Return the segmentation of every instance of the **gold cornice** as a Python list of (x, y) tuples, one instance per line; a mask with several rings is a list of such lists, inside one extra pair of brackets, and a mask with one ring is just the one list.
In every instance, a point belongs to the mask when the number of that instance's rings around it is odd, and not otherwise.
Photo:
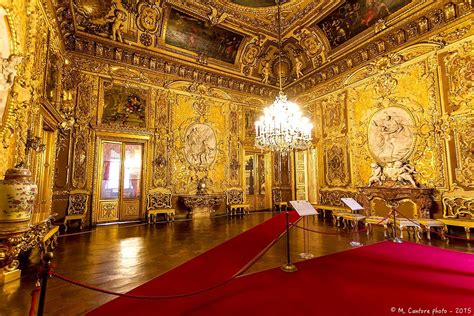
[[(218, 101), (227, 100), (236, 104), (247, 106), (248, 105), (254, 105), (258, 104), (263, 106), (272, 100), (272, 97), (264, 97), (258, 98), (253, 94), (226, 88), (213, 87), (205, 83), (199, 83), (188, 80), (180, 80), (180, 78), (171, 74), (166, 74), (166, 77), (160, 76), (157, 80), (157, 74), (149, 70), (144, 71), (133, 66), (128, 65), (124, 65), (115, 61), (105, 61), (98, 60), (87, 55), (75, 52), (69, 52), (69, 57), (72, 63), (77, 70), (83, 73), (98, 76), (103, 79), (118, 80), (125, 80), (134, 82), (144, 86), (166, 91), (173, 91), (181, 94), (190, 96), (197, 93), (192, 91), (188, 87), (194, 84), (203, 85), (212, 93), (205, 96), (211, 100)], [(97, 68), (90, 64), (95, 62), (99, 64)], [(135, 76), (138, 71), (142, 76), (141, 77)], [(88, 64), (92, 69), (83, 67)], [(178, 87), (180, 81), (182, 87)], [(223, 94), (228, 96), (223, 98)], [(216, 94), (220, 96), (212, 96)]]
[[(95, 42), (86, 38), (76, 38), (76, 43), (74, 51), (75, 54), (90, 56), (96, 60), (100, 60), (104, 62), (111, 62), (123, 65), (124, 64), (138, 68), (141, 70), (146, 69), (150, 71), (155, 71), (175, 77), (180, 77), (184, 79), (200, 82), (221, 88), (226, 88), (246, 93), (256, 94), (265, 97), (273, 97), (277, 91), (275, 87), (248, 80), (235, 75), (210, 72), (205, 67), (187, 62), (182, 62), (177, 60), (165, 59), (160, 56), (146, 54), (132, 46), (129, 50), (120, 49), (122, 55), (128, 54), (131, 57), (128, 63), (116, 60), (116, 53), (117, 49), (103, 45), (102, 42)], [(109, 58), (103, 56), (106, 47), (112, 56)], [(143, 61), (140, 56), (147, 60), (144, 66)], [(164, 72), (157, 68), (163, 67)], [(152, 66), (152, 60), (154, 60), (154, 66)], [(191, 71), (191, 77), (188, 76)], [(189, 67), (186, 69), (181, 67)]]

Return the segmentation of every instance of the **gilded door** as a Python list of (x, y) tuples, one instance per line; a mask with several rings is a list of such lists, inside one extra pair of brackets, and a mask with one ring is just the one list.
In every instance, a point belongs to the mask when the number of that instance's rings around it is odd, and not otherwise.
[(251, 204), (251, 210), (263, 210), (271, 208), (269, 204), (269, 199), (270, 195), (268, 193), (270, 180), (269, 182), (266, 171), (268, 168), (268, 160), (264, 154), (253, 154), (247, 153), (245, 156), (244, 172), (245, 176), (245, 184), (246, 202)]
[(296, 198), (298, 200), (308, 200), (308, 178), (307, 167), (308, 165), (307, 160), (308, 158), (307, 151), (295, 152), (295, 176)]
[(40, 222), (48, 217), (51, 212), (53, 183), (52, 182), (54, 178), (53, 174), (55, 155), (54, 156), (55, 148), (55, 132), (48, 130), (42, 130), (41, 139), (45, 146), (45, 149), (39, 153), (38, 176), (38, 195), (36, 200), (36, 204), (32, 220), (32, 223)]
[(103, 140), (100, 147), (101, 161), (99, 173), (100, 179), (98, 182), (99, 205), (97, 222), (136, 220), (141, 218), (142, 176), (142, 170), (143, 144), (137, 143), (129, 143)]

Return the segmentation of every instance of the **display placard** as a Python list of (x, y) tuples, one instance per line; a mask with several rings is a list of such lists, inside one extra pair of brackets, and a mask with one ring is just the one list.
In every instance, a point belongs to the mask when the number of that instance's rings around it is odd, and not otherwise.
[(290, 203), (300, 216), (317, 215), (318, 213), (314, 208), (308, 201), (304, 200), (297, 200), (295, 201), (290, 201)]
[(353, 211), (363, 210), (364, 208), (356, 201), (352, 198), (341, 198), (341, 201), (345, 204)]

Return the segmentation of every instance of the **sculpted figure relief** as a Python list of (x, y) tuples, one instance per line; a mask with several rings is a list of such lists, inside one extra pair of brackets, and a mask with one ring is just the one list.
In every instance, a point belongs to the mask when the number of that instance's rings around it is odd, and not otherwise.
[(296, 77), (299, 78), (302, 76), (303, 76), (302, 67), (303, 69), (303, 62), (299, 56), (296, 56), (295, 59), (295, 69)]
[(259, 50), (258, 46), (257, 46), (253, 44), (249, 44), (247, 48), (246, 52), (244, 56), (244, 63), (249, 65), (253, 64), (256, 59), (257, 55), (258, 57)]
[(111, 31), (111, 38), (114, 40), (118, 40), (118, 41), (123, 43), (124, 42), (122, 36), (124, 23), (126, 20), (126, 12), (122, 11), (123, 10), (116, 9), (113, 16), (107, 19), (110, 22), (112, 22)]
[(368, 182), (369, 187), (375, 184), (382, 185), (387, 180), (400, 186), (405, 186), (409, 185), (417, 188), (417, 184), (414, 178), (414, 174), (416, 173), (415, 168), (406, 162), (398, 161), (388, 163), (384, 166), (377, 163), (372, 163), (371, 166), (372, 170), (372, 174)]
[(207, 166), (213, 163), (215, 158), (217, 149), (216, 138), (214, 132), (209, 125), (202, 124), (195, 124), (189, 127), (185, 135), (185, 152), (186, 158), (191, 165), (201, 167)]
[(408, 183), (412, 185), (413, 187), (417, 187), (416, 183), (413, 177), (413, 174), (416, 173), (415, 169), (411, 166), (408, 164), (404, 164), (400, 161), (397, 161), (394, 163), (394, 167), (397, 171), (397, 182), (401, 183), (402, 184)]
[(3, 58), (0, 60), (1, 64), (1, 73), (2, 71), (0, 78), (0, 91), (6, 90), (8, 89), (13, 85), (14, 79), (16, 75), (16, 65), (20, 64), (22, 60), (22, 57), (15, 55), (11, 55), (7, 58)]
[(262, 83), (268, 83), (269, 78), (271, 71), (271, 66), (269, 62), (266, 62), (266, 63), (262, 71), (263, 77)]
[(307, 36), (301, 41), (301, 45), (306, 49), (310, 56), (312, 56), (312, 57), (320, 53), (322, 48), (322, 45), (312, 36)]
[(372, 174), (370, 178), (369, 179), (369, 187), (373, 185), (373, 184), (377, 184), (382, 185), (382, 183), (385, 179), (382, 168), (379, 164), (376, 163), (372, 163), (371, 166), (372, 170)]
[(369, 148), (371, 152), (378, 161), (386, 163), (406, 159), (411, 152), (414, 142), (414, 134), (413, 130), (414, 123), (412, 118), (408, 112), (402, 108), (398, 107), (389, 107), (378, 112), (373, 116), (369, 124), (368, 139)]

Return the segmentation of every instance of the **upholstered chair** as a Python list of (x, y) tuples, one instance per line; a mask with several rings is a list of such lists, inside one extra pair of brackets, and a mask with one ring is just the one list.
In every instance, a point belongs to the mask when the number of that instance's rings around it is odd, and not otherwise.
[(68, 228), (69, 222), (74, 221), (80, 221), (80, 229), (82, 230), (84, 225), (87, 214), (89, 207), (89, 198), (90, 194), (89, 191), (77, 189), (71, 191), (69, 196), (67, 214), (64, 220), (64, 231), (66, 232)]
[(159, 188), (150, 190), (147, 196), (146, 215), (146, 219), (147, 223), (156, 222), (157, 217), (159, 214), (163, 214), (167, 222), (173, 222), (175, 218), (175, 211), (172, 207), (172, 196), (171, 191), (165, 188)]
[(233, 216), (233, 215), (250, 213), (250, 204), (246, 204), (244, 201), (244, 193), (242, 189), (236, 188), (231, 188), (225, 192), (226, 198), (226, 206), (227, 214)]
[(277, 188), (273, 188), (272, 191), (273, 209), (274, 211), (279, 210), (277, 211), (281, 212), (283, 207), (284, 207), (286, 211), (288, 204), (289, 203), (282, 201), (282, 198), (281, 189)]

